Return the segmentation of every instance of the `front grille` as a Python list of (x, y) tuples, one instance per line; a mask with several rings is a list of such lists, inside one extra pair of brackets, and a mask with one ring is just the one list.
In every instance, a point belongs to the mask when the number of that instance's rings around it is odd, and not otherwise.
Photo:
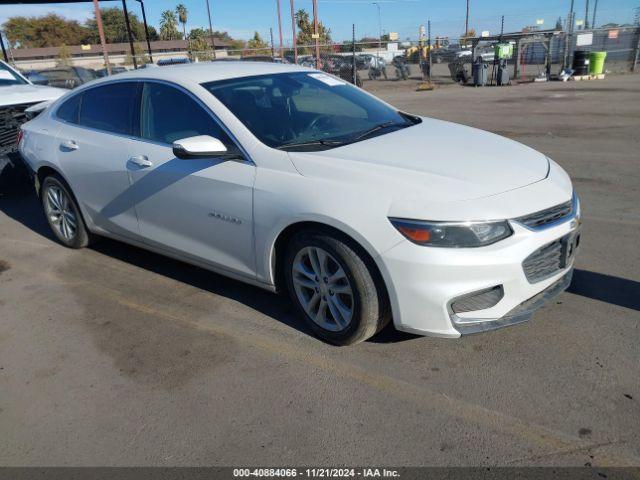
[(527, 279), (531, 283), (536, 283), (552, 276), (563, 268), (563, 258), (565, 239), (561, 238), (540, 248), (525, 259), (522, 265)]
[(570, 216), (573, 212), (574, 206), (574, 200), (537, 212), (517, 218), (514, 220), (532, 229), (538, 229), (550, 224), (561, 220), (566, 217)]
[(28, 120), (24, 111), (35, 103), (25, 103), (27, 104), (14, 105), (6, 107), (0, 107), (0, 154), (4, 154), (9, 153), (15, 150), (19, 127)]

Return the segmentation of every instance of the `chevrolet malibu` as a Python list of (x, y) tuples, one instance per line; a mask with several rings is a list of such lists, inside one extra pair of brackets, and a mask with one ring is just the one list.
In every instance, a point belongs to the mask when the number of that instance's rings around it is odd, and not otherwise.
[(224, 62), (132, 71), (84, 85), (60, 98), (23, 127), (18, 148), (32, 172), (50, 228), (61, 243), (72, 248), (83, 248), (102, 235), (170, 256), (272, 291), (287, 291), (300, 314), (317, 336), (341, 346), (364, 341), (392, 321), (396, 329), (419, 334), (453, 338), (519, 323), (568, 286), (579, 238), (579, 203), (567, 174), (553, 161), (526, 146), (480, 130), (403, 112), (333, 76), (300, 66), (244, 62)]

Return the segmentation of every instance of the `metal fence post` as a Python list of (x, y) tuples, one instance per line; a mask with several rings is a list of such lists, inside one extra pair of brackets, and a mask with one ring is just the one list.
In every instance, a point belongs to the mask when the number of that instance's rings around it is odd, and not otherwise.
[(353, 84), (357, 86), (357, 76), (356, 55), (356, 45), (355, 28), (355, 24), (352, 24), (352, 66)]
[(4, 58), (5, 62), (7, 62), (8, 64), (9, 61), (5, 47), (4, 41), (2, 37), (2, 33), (0, 30), (0, 44)]
[(432, 63), (431, 32), (431, 23), (429, 19), (427, 23), (428, 35), (428, 72), (427, 70), (428, 76), (428, 81), (431, 82), (431, 71)]
[(122, 0), (123, 10), (125, 19), (125, 23), (128, 36), (129, 43), (132, 57), (134, 69), (138, 69), (136, 55), (134, 47), (131, 29), (126, 2), (126, 0)]
[(636, 71), (636, 67), (638, 63), (639, 59), (640, 51), (640, 27), (637, 27), (636, 33), (637, 37), (637, 41), (635, 47), (634, 58), (631, 71), (634, 72)]

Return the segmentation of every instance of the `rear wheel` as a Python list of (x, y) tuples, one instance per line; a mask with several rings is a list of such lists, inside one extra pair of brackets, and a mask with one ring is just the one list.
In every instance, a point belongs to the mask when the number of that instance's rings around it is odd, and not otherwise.
[(81, 248), (85, 247), (91, 243), (93, 237), (87, 229), (77, 204), (67, 185), (61, 178), (56, 175), (46, 176), (42, 183), (41, 194), (41, 199), (45, 215), (50, 227), (57, 238), (62, 244), (70, 248)]
[(361, 250), (348, 239), (332, 233), (308, 231), (296, 235), (289, 244), (285, 260), (285, 274), (289, 293), (298, 310), (315, 334), (328, 342), (339, 345), (350, 345), (366, 340), (382, 329), (390, 320), (387, 297), (370, 259), (358, 252)]

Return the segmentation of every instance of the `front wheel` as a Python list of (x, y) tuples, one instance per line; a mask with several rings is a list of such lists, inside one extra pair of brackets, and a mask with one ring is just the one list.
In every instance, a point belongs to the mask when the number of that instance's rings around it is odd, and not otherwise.
[(64, 245), (70, 248), (81, 248), (85, 247), (91, 243), (93, 237), (87, 229), (77, 204), (67, 185), (62, 179), (57, 176), (52, 175), (45, 178), (42, 183), (41, 192), (41, 199), (45, 215), (48, 223), (51, 229), (59, 241)]
[(390, 316), (386, 294), (372, 261), (359, 252), (359, 248), (348, 239), (332, 233), (308, 231), (296, 235), (289, 244), (285, 260), (285, 275), (290, 296), (302, 316), (317, 336), (335, 345), (349, 345), (362, 342), (381, 330), (390, 321)]

